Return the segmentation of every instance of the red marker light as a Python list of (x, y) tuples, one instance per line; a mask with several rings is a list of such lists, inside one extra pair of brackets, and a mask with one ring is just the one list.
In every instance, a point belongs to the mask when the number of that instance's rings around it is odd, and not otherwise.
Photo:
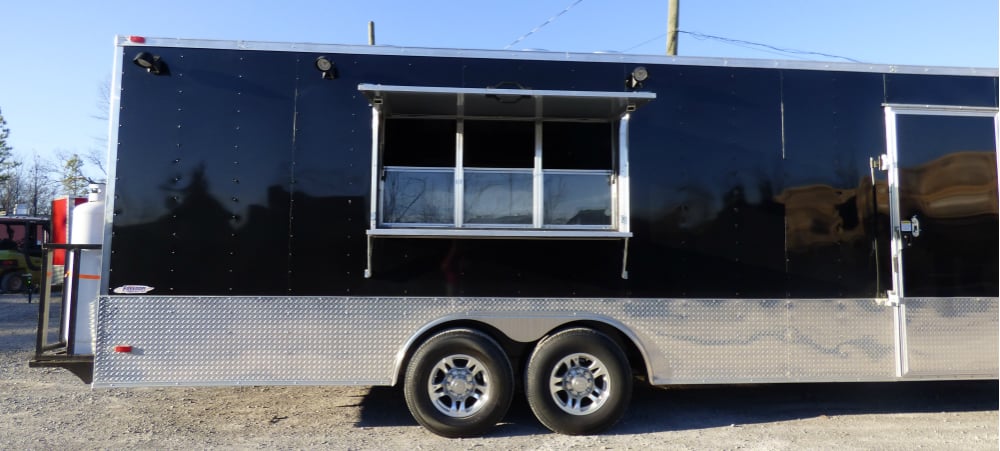
[(146, 41), (144, 37), (140, 36), (130, 36), (129, 35), (128, 40), (133, 43), (145, 43)]
[(128, 345), (118, 345), (113, 348), (115, 353), (131, 353), (132, 351), (132, 346)]

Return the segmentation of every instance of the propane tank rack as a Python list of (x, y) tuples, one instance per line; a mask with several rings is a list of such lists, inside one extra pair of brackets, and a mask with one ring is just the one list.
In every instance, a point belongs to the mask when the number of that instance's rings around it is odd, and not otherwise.
[[(92, 378), (93, 355), (76, 355), (74, 342), (77, 310), (78, 290), (82, 266), (75, 262), (80, 262), (82, 250), (101, 250), (102, 244), (61, 244), (49, 243), (42, 246), (44, 254), (39, 293), (39, 315), (35, 354), (29, 362), (29, 367), (62, 367), (70, 371), (89, 384)], [(66, 262), (65, 280), (62, 284), (63, 288), (59, 295), (61, 301), (57, 310), (53, 310), (53, 285), (52, 281), (53, 255), (55, 250), (63, 250), (71, 256)], [(54, 313), (59, 319), (59, 331), (56, 339), (51, 338), (50, 323)]]

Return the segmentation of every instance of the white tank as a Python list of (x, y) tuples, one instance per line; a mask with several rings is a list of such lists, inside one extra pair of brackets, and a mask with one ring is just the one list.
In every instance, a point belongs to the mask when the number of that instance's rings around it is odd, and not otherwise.
[(88, 196), (88, 202), (78, 205), (73, 209), (72, 222), (70, 225), (70, 244), (101, 244), (103, 240), (104, 228), (104, 204), (103, 191), (100, 185), (90, 185), (90, 192)]
[[(68, 260), (67, 276), (78, 264), (80, 276), (78, 286), (73, 286), (71, 278), (67, 277), (65, 287), (66, 295), (65, 299), (69, 300), (72, 289), (77, 291), (75, 346), (74, 353), (79, 355), (94, 354), (95, 333), (92, 329), (102, 276), (102, 250), (82, 250), (79, 262)], [(74, 207), (70, 227), (70, 244), (102, 244), (104, 235), (104, 214), (105, 206), (102, 185), (90, 185), (90, 191), (87, 202)]]

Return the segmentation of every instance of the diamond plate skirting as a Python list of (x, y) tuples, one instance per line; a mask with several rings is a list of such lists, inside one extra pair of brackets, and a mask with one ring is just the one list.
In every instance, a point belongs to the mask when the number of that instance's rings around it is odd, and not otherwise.
[(998, 323), (998, 298), (926, 298), (922, 299), (907, 299), (905, 308), (906, 322), (906, 376), (970, 377), (975, 376), (996, 377), (998, 370), (998, 331), (1000, 327)]
[[(388, 385), (395, 382), (400, 355), (420, 332), (451, 319), (471, 319), (487, 323), (519, 341), (533, 341), (563, 323), (587, 319), (607, 322), (626, 332), (645, 355), (654, 384), (872, 380), (895, 379), (895, 357), (892, 308), (878, 305), (874, 299), (838, 300), (734, 300), (462, 298), (249, 297), (196, 297), (112, 296), (99, 299), (94, 386), (159, 385), (200, 385), (333, 384)], [(132, 345), (132, 353), (114, 353), (115, 345)]]

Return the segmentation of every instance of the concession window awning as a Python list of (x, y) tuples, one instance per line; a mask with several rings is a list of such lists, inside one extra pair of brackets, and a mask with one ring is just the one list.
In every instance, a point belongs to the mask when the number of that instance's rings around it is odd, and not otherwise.
[(540, 118), (558, 120), (614, 120), (656, 98), (655, 93), (643, 92), (576, 91), (496, 88), (472, 88), (359, 84), (358, 89), (368, 97), (372, 105), (386, 117), (415, 116), (490, 117), (509, 118)]

